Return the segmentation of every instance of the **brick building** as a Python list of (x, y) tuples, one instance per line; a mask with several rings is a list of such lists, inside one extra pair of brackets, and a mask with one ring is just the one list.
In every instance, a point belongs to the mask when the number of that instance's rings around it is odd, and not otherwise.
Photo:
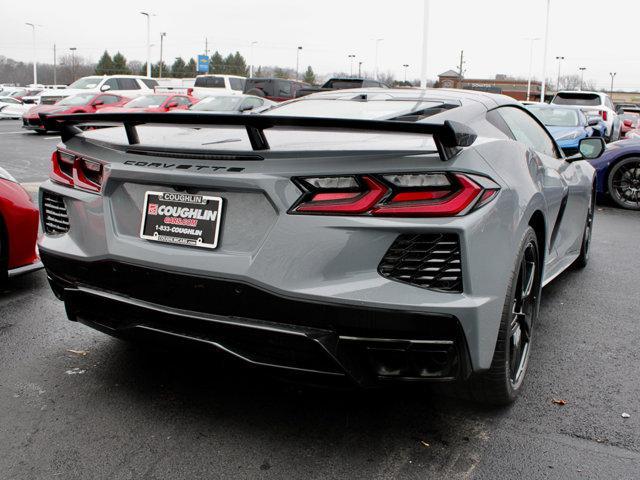
[[(484, 91), (491, 93), (503, 94), (521, 101), (526, 100), (527, 92), (527, 81), (510, 79), (507, 75), (496, 75), (495, 79), (472, 79), (461, 77), (456, 71), (450, 70), (438, 75), (439, 79), (437, 86), (443, 88), (454, 88)], [(541, 82), (532, 80), (530, 101), (539, 101), (541, 92)]]

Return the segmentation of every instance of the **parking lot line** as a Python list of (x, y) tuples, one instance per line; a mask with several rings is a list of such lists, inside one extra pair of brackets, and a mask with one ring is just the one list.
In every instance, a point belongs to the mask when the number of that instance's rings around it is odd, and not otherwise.
[(19, 131), (17, 132), (0, 132), (0, 135), (17, 134), (26, 134), (31, 132), (23, 131)]

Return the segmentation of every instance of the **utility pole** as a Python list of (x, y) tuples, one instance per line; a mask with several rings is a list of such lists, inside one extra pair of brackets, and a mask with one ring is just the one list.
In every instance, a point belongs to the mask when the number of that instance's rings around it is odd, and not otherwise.
[(57, 64), (56, 45), (54, 42), (53, 49), (53, 84), (57, 86)]
[(161, 32), (160, 35), (160, 51), (159, 72), (159, 78), (162, 78), (163, 70), (163, 41), (164, 37), (168, 34), (165, 32)]
[(350, 75), (352, 78), (353, 74), (353, 62), (356, 57), (356, 55), (354, 54), (349, 54), (348, 57), (350, 61)]
[(404, 83), (406, 87), (407, 81), (407, 70), (409, 66), (409, 64), (404, 64), (403, 66), (405, 70), (404, 73)]
[(299, 78), (299, 68), (300, 52), (301, 52), (303, 48), (302, 46), (298, 46), (297, 49), (296, 68), (296, 80), (300, 79)]
[(560, 91), (561, 68), (561, 64), (562, 62), (565, 58), (564, 56), (557, 56), (556, 59), (558, 62), (558, 73), (557, 82), (556, 91)]
[(362, 78), (362, 67), (363, 63), (364, 62), (360, 61), (358, 67), (358, 77), (361, 78)]
[(31, 23), (26, 23), (26, 25), (30, 26), (32, 29), (33, 52), (33, 79), (34, 87), (37, 83), (37, 64), (36, 43), (36, 36), (35, 34), (36, 26), (42, 26)]
[(465, 62), (464, 61), (464, 52), (462, 49), (460, 56), (460, 61), (458, 71), (460, 84), (455, 88), (462, 88), (462, 84), (464, 72), (463, 67)]
[(550, 1), (552, 0), (547, 0), (546, 17), (545, 31), (544, 42), (543, 65), (542, 74), (542, 83), (541, 90), (540, 103), (544, 103), (546, 94), (546, 80), (547, 64), (548, 48), (549, 30), (550, 8)]
[(205, 44), (204, 55), (208, 57), (209, 50), (208, 45), (208, 39), (209, 38), (205, 37)]
[(586, 69), (586, 67), (579, 67), (579, 69), (581, 72), (581, 77), (580, 86), (579, 90), (582, 91), (583, 87), (584, 77), (584, 72)]
[(429, 22), (430, 4), (430, 0), (424, 0), (423, 35), (422, 55), (421, 64), (421, 88), (426, 88), (427, 84), (427, 78), (428, 72), (427, 68), (428, 64), (428, 46)]
[(151, 78), (151, 57), (150, 53), (151, 51), (150, 34), (150, 24), (152, 13), (148, 12), (139, 12), (147, 17), (147, 55), (146, 76)]
[(70, 47), (69, 50), (71, 51), (72, 55), (72, 81), (75, 81), (76, 77), (75, 55), (75, 53), (76, 49), (77, 51), (77, 47)]
[(529, 71), (528, 76), (527, 93), (526, 100), (529, 101), (530, 99), (531, 90), (532, 74), (533, 58), (534, 42), (540, 39), (536, 37), (537, 38), (529, 38), (530, 43), (529, 62)]
[(609, 74), (611, 78), (611, 82), (610, 95), (611, 99), (613, 96), (613, 92), (614, 80), (617, 74), (617, 72), (610, 72)]

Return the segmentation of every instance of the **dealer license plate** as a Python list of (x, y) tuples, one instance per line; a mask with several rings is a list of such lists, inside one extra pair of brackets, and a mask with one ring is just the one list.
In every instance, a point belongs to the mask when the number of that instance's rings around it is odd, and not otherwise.
[(145, 193), (145, 201), (140, 236), (144, 239), (167, 243), (213, 249), (217, 248), (223, 203), (223, 198), (175, 192), (154, 192), (150, 191)]

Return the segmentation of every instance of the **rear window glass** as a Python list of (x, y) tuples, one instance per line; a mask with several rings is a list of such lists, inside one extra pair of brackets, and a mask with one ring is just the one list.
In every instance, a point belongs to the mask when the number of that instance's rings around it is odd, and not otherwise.
[(211, 88), (225, 88), (225, 83), (223, 77), (218, 77), (213, 76), (209, 77), (200, 77), (196, 78), (194, 87)]
[(599, 106), (602, 102), (600, 96), (596, 94), (582, 93), (575, 92), (577, 93), (560, 93), (556, 95), (553, 100), (553, 104), (564, 105), (592, 106)]
[(244, 92), (247, 93), (251, 92), (253, 90), (261, 90), (267, 96), (274, 96), (273, 83), (269, 80), (252, 79), (248, 79), (245, 84)]
[(570, 127), (579, 126), (579, 118), (577, 110), (565, 108), (533, 107), (528, 108), (545, 126)]
[(158, 86), (158, 82), (156, 80), (150, 79), (140, 79), (148, 88), (152, 89), (157, 86)]
[(363, 86), (363, 82), (360, 80), (354, 80), (350, 81), (342, 80), (332, 80), (327, 83), (326, 88), (343, 89), (349, 89), (360, 88)]

